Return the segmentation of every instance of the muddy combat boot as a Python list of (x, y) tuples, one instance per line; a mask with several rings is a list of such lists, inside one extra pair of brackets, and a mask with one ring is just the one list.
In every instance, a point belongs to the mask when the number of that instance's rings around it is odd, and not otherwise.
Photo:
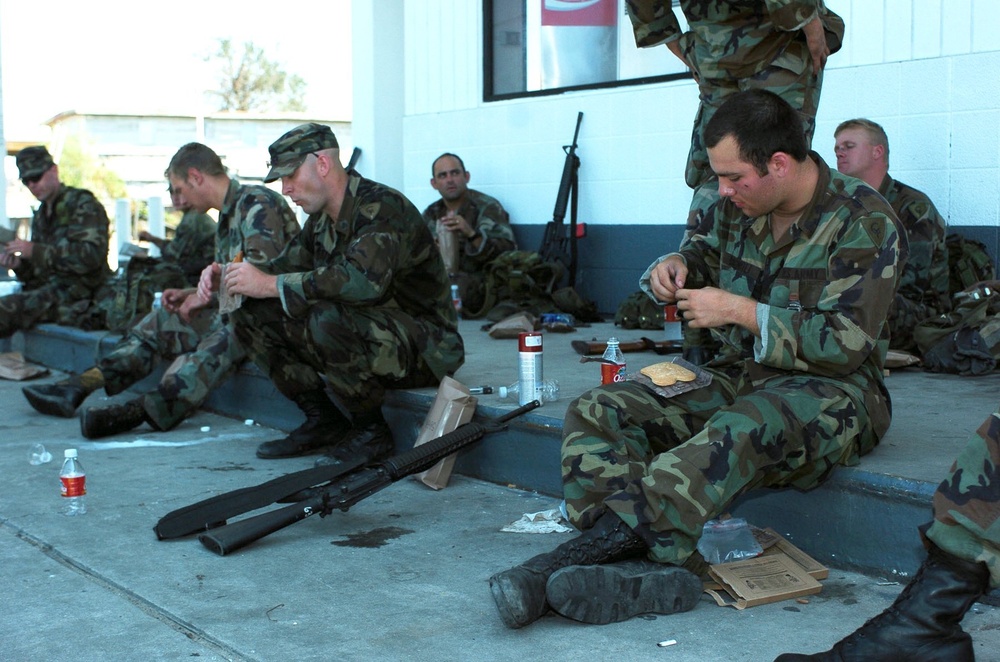
[(553, 551), (532, 558), (520, 565), (492, 576), (489, 581), (492, 594), (502, 619), (509, 628), (523, 627), (543, 616), (548, 607), (546, 599), (546, 584), (550, 576), (559, 569), (574, 565), (592, 565), (611, 562), (639, 556), (647, 550), (646, 544), (614, 513), (608, 512), (598, 519), (594, 526), (576, 538), (560, 545)]
[(90, 439), (96, 439), (129, 431), (147, 421), (146, 414), (141, 399), (137, 398), (121, 404), (110, 405), (102, 407), (91, 407), (82, 411), (80, 418), (81, 432), (84, 437)]
[(697, 576), (684, 568), (638, 559), (602, 565), (579, 565), (567, 567), (554, 572), (546, 584), (546, 598), (551, 608), (562, 616), (585, 623), (602, 624), (623, 621), (645, 613), (670, 614), (688, 611), (696, 606), (702, 591), (702, 582)]
[(103, 375), (98, 368), (92, 368), (83, 373), (53, 384), (37, 385), (23, 387), (22, 391), (31, 406), (38, 412), (46, 415), (71, 418), (75, 415), (78, 408), (89, 394), (102, 387), (104, 383)]
[(969, 608), (988, 589), (989, 573), (984, 563), (966, 562), (931, 545), (928, 557), (916, 575), (889, 608), (834, 645), (831, 650), (813, 655), (782, 654), (774, 662), (818, 661), (823, 662), (873, 662), (903, 660), (910, 662), (970, 662), (975, 659), (971, 637), (961, 629), (960, 622)]
[(316, 453), (325, 448), (340, 441), (349, 427), (349, 422), (323, 390), (301, 393), (293, 399), (306, 416), (305, 422), (283, 438), (265, 442), (260, 445), (256, 452), (257, 457), (264, 459), (276, 459), (296, 457)]
[(370, 415), (358, 417), (358, 421), (348, 434), (328, 450), (326, 454), (316, 460), (315, 466), (333, 465), (361, 461), (363, 465), (375, 463), (392, 456), (396, 447), (391, 431), (380, 410)]

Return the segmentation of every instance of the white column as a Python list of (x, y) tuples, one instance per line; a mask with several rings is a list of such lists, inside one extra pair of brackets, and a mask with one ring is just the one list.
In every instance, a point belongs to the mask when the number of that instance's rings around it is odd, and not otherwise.
[[(159, 196), (153, 196), (148, 199), (148, 231), (154, 236), (166, 238), (165, 217), (163, 199)], [(161, 252), (158, 246), (154, 244), (149, 245), (148, 252), (151, 257), (161, 257)]]
[(115, 200), (115, 214), (114, 219), (115, 236), (114, 249), (109, 251), (109, 264), (112, 270), (117, 270), (119, 263), (119, 256), (123, 246), (132, 241), (131, 205), (128, 199), (119, 198)]

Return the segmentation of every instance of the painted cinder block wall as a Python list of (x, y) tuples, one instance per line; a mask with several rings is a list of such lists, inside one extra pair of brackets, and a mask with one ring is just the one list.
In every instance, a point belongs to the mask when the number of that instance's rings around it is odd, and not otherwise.
[[(500, 199), (510, 211), (521, 246), (536, 249), (552, 213), (564, 158), (562, 147), (570, 141), (577, 112), (585, 112), (580, 134), (580, 221), (587, 224), (587, 237), (581, 240), (577, 287), (608, 313), (636, 286), (638, 277), (654, 257), (674, 249), (680, 239), (691, 195), (682, 178), (698, 91), (692, 79), (484, 103), (482, 88), (482, 4), (466, 0), (378, 0), (355, 8), (355, 138), (366, 150), (363, 172), (399, 188), (421, 208), (437, 197), (429, 185), (431, 160), (445, 150), (461, 154), (472, 174), (471, 185)], [(1000, 62), (1000, 16), (991, 0), (828, 0), (827, 5), (846, 19), (847, 29), (843, 49), (829, 60), (813, 147), (827, 162), (834, 162), (832, 130), (844, 119), (863, 115), (884, 125), (890, 138), (891, 175), (928, 193), (954, 229), (985, 242), (996, 259), (1000, 252)]]

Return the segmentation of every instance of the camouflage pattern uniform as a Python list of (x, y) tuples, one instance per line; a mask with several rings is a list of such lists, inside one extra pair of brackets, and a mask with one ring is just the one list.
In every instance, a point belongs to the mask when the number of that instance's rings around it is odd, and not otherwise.
[(207, 214), (191, 209), (184, 213), (172, 239), (161, 250), (162, 262), (177, 265), (191, 284), (196, 285), (204, 268), (212, 263), (214, 255), (214, 239), (217, 229), (216, 222)]
[(8, 337), (18, 330), (25, 330), (46, 322), (75, 326), (91, 310), (94, 293), (109, 279), (111, 273), (107, 263), (109, 239), (109, 220), (103, 207), (91, 192), (61, 184), (58, 192), (49, 203), (43, 203), (35, 213), (31, 224), (32, 258), (22, 260), (21, 266), (14, 270), (23, 287), (21, 293), (0, 297), (0, 338)]
[(965, 448), (955, 461), (947, 477), (938, 487), (933, 498), (934, 520), (924, 533), (937, 546), (953, 555), (968, 561), (985, 563), (989, 569), (991, 589), (1000, 586), (1000, 528), (997, 524), (1000, 513), (1000, 411), (992, 414), (970, 438)]
[(294, 401), (300, 394), (324, 389), (323, 377), (355, 421), (369, 416), (381, 406), (386, 389), (436, 386), (442, 377), (459, 369), (464, 359), (464, 350), (451, 300), (449, 282), (440, 254), (418, 210), (401, 193), (351, 172), (339, 217), (333, 220), (324, 212), (311, 214), (298, 237), (264, 269), (277, 275), (278, 299), (247, 299), (233, 315), (237, 334), (253, 360), (268, 373), (278, 390)]
[(917, 349), (913, 336), (914, 327), (922, 320), (949, 312), (950, 308), (948, 253), (945, 241), (947, 224), (928, 197), (923, 193), (886, 175), (878, 190), (896, 212), (901, 227), (906, 233), (909, 249), (906, 265), (903, 271), (898, 291), (889, 315), (890, 336), (890, 348), (912, 352)]
[(700, 104), (695, 120), (685, 178), (690, 188), (696, 188), (713, 177), (702, 138), (705, 126), (718, 107), (732, 94), (749, 89), (761, 88), (777, 93), (801, 114), (808, 143), (811, 143), (820, 96), (823, 71), (816, 72), (801, 28), (819, 15), (824, 24), (831, 53), (839, 49), (844, 33), (844, 25), (840, 17), (826, 9), (823, 0), (680, 0), (680, 6), (690, 30), (683, 33), (669, 0), (625, 0), (637, 46), (652, 47), (679, 39), (681, 51), (699, 86)]
[[(230, 321), (213, 309), (204, 309), (194, 315), (191, 323), (184, 322), (178, 314), (155, 309), (128, 331), (127, 336), (99, 363), (108, 395), (119, 393), (152, 372), (159, 357), (176, 357), (160, 381), (156, 390), (143, 396), (143, 406), (153, 427), (163, 430), (171, 429), (201, 406), (211, 390), (227, 379), (247, 355), (236, 338)], [(276, 256), (299, 231), (297, 219), (281, 195), (264, 186), (242, 186), (232, 179), (219, 216), (215, 244), (215, 261), (221, 264), (229, 263), (241, 249), (247, 262), (262, 266)]]
[[(460, 247), (459, 272), (455, 275), (460, 287), (460, 295), (465, 306), (472, 310), (481, 309), (483, 300), (484, 277), (488, 264), (502, 253), (517, 249), (516, 243), (507, 212), (496, 199), (473, 189), (467, 189), (463, 206), (455, 213), (466, 219), (474, 230), (482, 237), (478, 250), (463, 236), (459, 237)], [(437, 221), (448, 213), (444, 200), (440, 199), (424, 209), (423, 217), (433, 236), (437, 237)]]
[[(681, 563), (693, 553), (705, 522), (722, 514), (737, 496), (755, 487), (795, 486), (804, 490), (818, 485), (837, 464), (851, 465), (875, 446), (890, 424), (890, 401), (882, 376), (888, 341), (886, 317), (898, 281), (897, 256), (906, 239), (897, 230), (891, 208), (872, 189), (831, 169), (813, 152), (820, 171), (815, 196), (798, 222), (780, 240), (773, 239), (767, 217), (747, 218), (726, 198), (713, 208), (709, 233), (695, 236), (679, 253), (689, 266), (687, 288), (713, 286), (756, 300), (761, 338), (734, 324), (716, 330), (724, 345), (720, 356), (708, 365), (711, 384), (666, 399), (632, 380), (593, 389), (568, 406), (562, 452), (564, 493), (571, 522), (581, 529), (588, 528), (609, 508), (650, 546), (649, 558), (658, 562)], [(660, 259), (644, 274), (641, 285), (649, 292), (649, 275)]]

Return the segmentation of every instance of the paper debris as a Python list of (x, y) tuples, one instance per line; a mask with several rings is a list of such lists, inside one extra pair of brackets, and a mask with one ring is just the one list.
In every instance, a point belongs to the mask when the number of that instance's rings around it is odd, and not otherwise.
[(548, 533), (573, 531), (572, 527), (567, 526), (558, 508), (534, 513), (527, 513), (518, 520), (502, 528), (501, 532), (526, 533)]

